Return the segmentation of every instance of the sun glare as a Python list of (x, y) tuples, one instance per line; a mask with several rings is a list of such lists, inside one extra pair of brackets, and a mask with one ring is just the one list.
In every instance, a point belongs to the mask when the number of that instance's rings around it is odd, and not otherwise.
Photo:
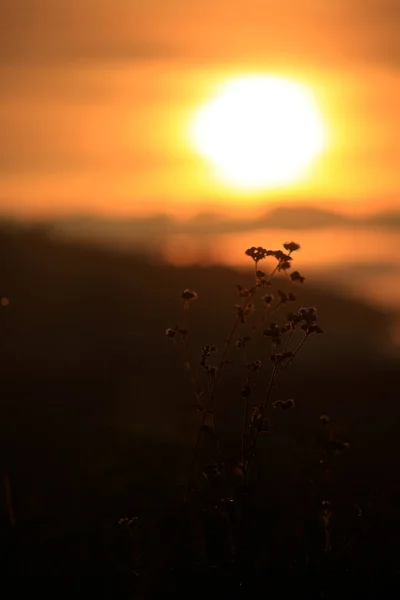
[(318, 106), (311, 91), (307, 87), (289, 79), (269, 76), (248, 76), (234, 79), (225, 83), (211, 100), (199, 108), (195, 114), (190, 134), (195, 150), (211, 162), (218, 178), (233, 187), (245, 190), (258, 190), (283, 186), (301, 178), (310, 164), (324, 149), (326, 138), (324, 122)]

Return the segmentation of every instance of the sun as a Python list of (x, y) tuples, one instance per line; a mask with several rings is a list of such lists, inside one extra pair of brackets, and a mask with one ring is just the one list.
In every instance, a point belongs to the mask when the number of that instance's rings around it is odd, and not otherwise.
[(236, 188), (247, 190), (259, 190), (287, 185), (301, 178), (315, 158), (323, 151), (326, 143), (326, 128), (318, 105), (310, 89), (300, 83), (285, 78), (258, 75), (235, 78), (223, 84), (214, 97), (196, 111), (191, 127), (191, 140), (197, 152), (210, 161), (219, 179)]

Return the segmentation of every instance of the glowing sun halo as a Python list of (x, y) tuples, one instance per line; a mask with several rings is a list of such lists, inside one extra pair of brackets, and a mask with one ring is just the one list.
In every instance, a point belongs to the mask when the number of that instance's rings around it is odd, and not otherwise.
[(193, 143), (197, 151), (210, 161), (216, 170), (218, 177), (234, 187), (247, 190), (270, 188), (287, 184), (301, 177), (312, 160), (321, 153), (325, 145), (325, 126), (317, 104), (308, 88), (289, 79), (265, 76), (248, 76), (231, 80), (223, 85), (215, 97), (198, 109), (193, 120), (191, 134)]

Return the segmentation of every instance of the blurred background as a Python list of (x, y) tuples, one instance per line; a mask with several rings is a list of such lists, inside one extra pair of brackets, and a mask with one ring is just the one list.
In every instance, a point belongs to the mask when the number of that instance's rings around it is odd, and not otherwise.
[[(125, 515), (147, 513), (172, 497), (187, 475), (189, 454), (198, 422), (184, 368), (164, 332), (183, 320), (181, 290), (193, 287), (200, 297), (190, 308), (190, 353), (197, 366), (203, 344), (222, 345), (233, 319), (238, 284), (251, 284), (252, 265), (244, 250), (253, 245), (276, 249), (291, 239), (302, 245), (293, 262), (307, 280), (296, 287), (297, 305), (316, 305), (325, 334), (311, 340), (278, 393), (296, 397), (297, 410), (279, 429), (270, 469), (285, 473), (293, 469), (293, 444), (302, 447), (302, 469), (317, 459), (313, 452), (321, 413), (327, 413), (352, 446), (342, 472), (358, 502), (379, 490), (387, 524), (382, 531), (396, 540), (399, 444), (400, 276), (398, 245), (400, 238), (400, 144), (398, 130), (400, 91), (400, 8), (396, 0), (366, 0), (357, 4), (342, 0), (284, 0), (278, 3), (253, 0), (167, 0), (13, 0), (0, 7), (0, 292), (11, 301), (0, 313), (1, 399), (1, 464), (11, 484), (16, 522), (48, 539)], [(256, 129), (249, 138), (251, 104), (239, 104), (233, 94), (227, 141), (205, 127), (212, 149), (223, 148), (210, 158), (192, 132), (201, 108), (214, 106), (222, 85), (250, 77), (283, 79), (310, 93), (324, 134), (322, 145), (303, 168), (278, 181), (256, 179), (243, 186), (220, 174), (232, 146), (239, 151), (239, 169), (259, 161), (261, 152)], [(266, 149), (283, 157), (296, 147), (300, 155), (313, 130), (294, 135), (283, 127), (287, 114), (266, 109), (283, 124)], [(231, 398), (233, 415), (240, 410), (240, 369), (221, 380), (222, 406)], [(6, 492), (2, 497), (2, 521), (9, 522)], [(294, 132), (305, 116), (295, 110)], [(49, 545), (58, 564), (55, 541)]]

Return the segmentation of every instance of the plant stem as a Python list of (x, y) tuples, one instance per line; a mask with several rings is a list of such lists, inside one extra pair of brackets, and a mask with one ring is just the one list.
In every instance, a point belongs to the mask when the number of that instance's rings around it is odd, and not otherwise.
[[(233, 340), (235, 332), (241, 320), (240, 318), (240, 314), (238, 314), (233, 324), (228, 337), (225, 342), (220, 361), (217, 368), (217, 372), (210, 389), (206, 410), (203, 411), (202, 417), (195, 443), (192, 461), (188, 487), (190, 490), (193, 479), (197, 458), (198, 451), (205, 423), (206, 414), (211, 411), (213, 415), (213, 419), (215, 430), (215, 435), (217, 436), (214, 410), (214, 406), (216, 387), (220, 378), (223, 366), (224, 366), (227, 353)], [(241, 308), (244, 311), (257, 290), (256, 286), (246, 298)], [(278, 269), (279, 262), (269, 275), (269, 279), (272, 278)], [(257, 270), (259, 264), (255, 261), (255, 273)], [(221, 448), (217, 445), (220, 455), (222, 456)], [(276, 366), (274, 370), (275, 373)]]
[(296, 357), (309, 335), (310, 334), (306, 333), (305, 334), (301, 341), (296, 348), (294, 352), (294, 354), (286, 364), (282, 366), (282, 367), (279, 373), (277, 374), (276, 381), (278, 381), (278, 380), (290, 365)]
[(246, 464), (244, 466), (244, 477), (243, 475), (244, 483), (246, 478), (251, 461), (253, 459), (255, 452), (257, 439), (263, 424), (265, 413), (269, 400), (272, 390), (275, 384), (275, 378), (277, 371), (277, 365), (275, 364), (272, 372), (266, 392), (264, 402), (262, 407), (261, 414), (259, 420), (259, 425), (258, 425), (254, 436), (252, 442)]
[[(247, 430), (248, 421), (249, 405), (249, 399), (247, 396), (244, 403), (245, 405), (243, 418), (242, 435), (242, 457), (241, 461), (242, 469), (244, 469), (245, 461), (245, 450), (246, 452), (245, 443), (245, 437)], [(248, 377), (246, 380), (246, 387), (248, 383)]]

